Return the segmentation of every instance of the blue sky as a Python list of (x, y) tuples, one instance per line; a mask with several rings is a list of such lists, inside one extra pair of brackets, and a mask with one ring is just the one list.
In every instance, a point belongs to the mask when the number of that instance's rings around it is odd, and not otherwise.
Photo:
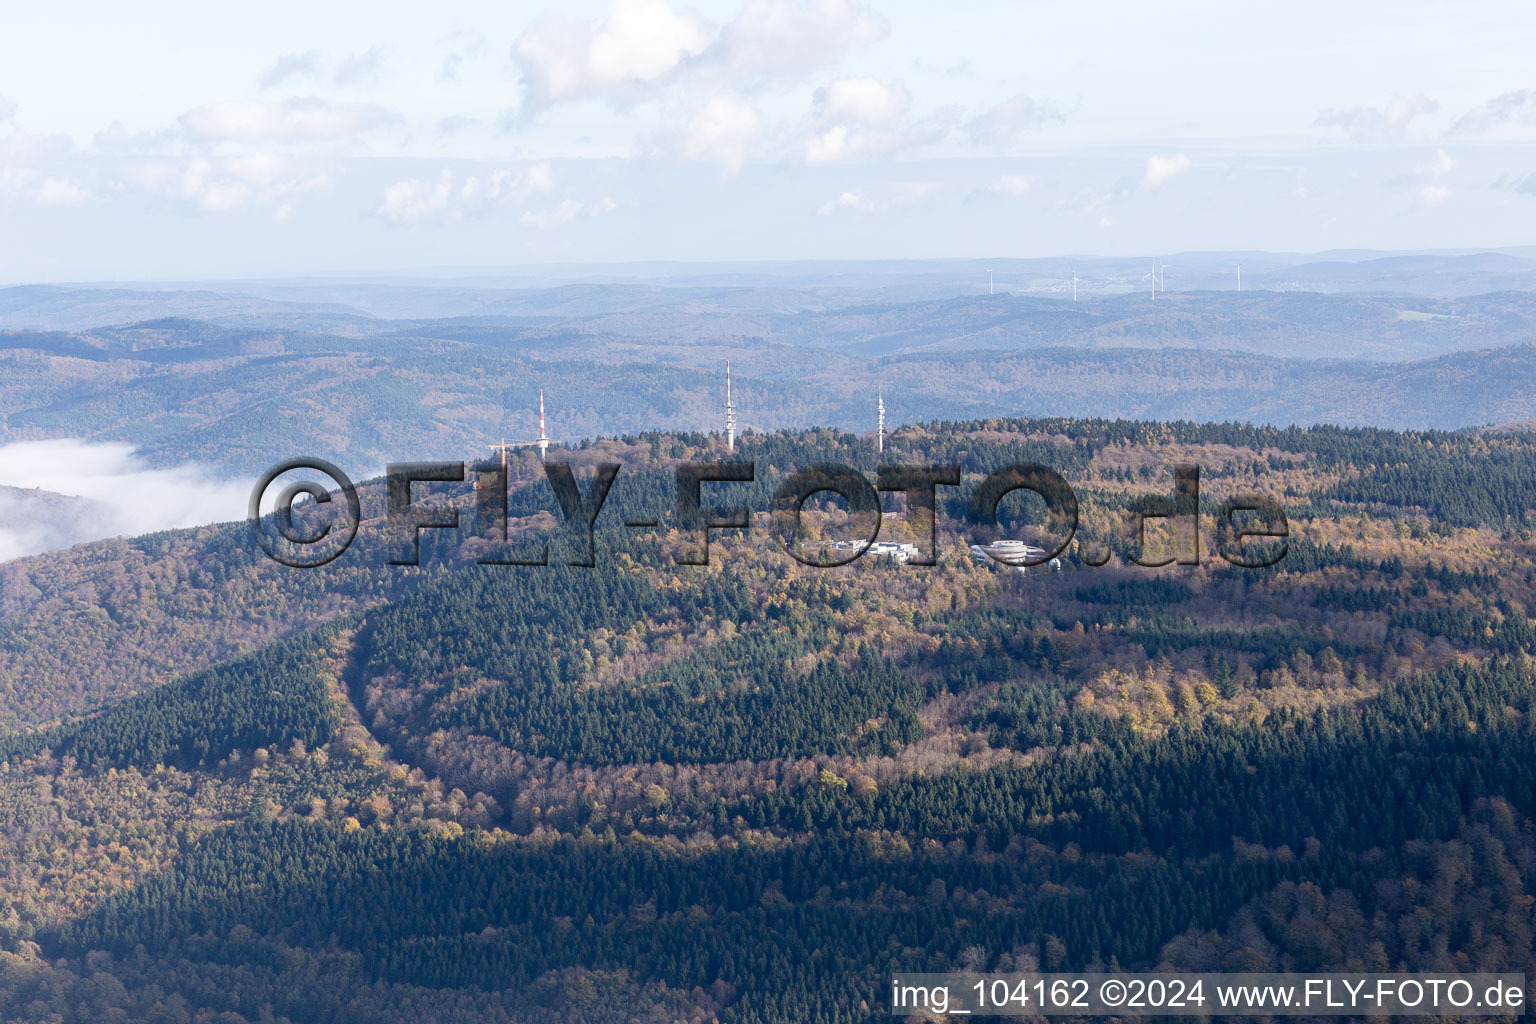
[(1536, 217), (1536, 75), (1529, 71), (1536, 7), (1515, 3), (1261, 4), (1036, 2), (949, 5), (849, 0), (608, 0), (560, 4), (268, 3), (262, 5), (53, 3), (11, 13), (0, 46), (0, 282), (292, 275), (607, 261), (1159, 254), (1191, 249), (1456, 248), (1529, 244)]

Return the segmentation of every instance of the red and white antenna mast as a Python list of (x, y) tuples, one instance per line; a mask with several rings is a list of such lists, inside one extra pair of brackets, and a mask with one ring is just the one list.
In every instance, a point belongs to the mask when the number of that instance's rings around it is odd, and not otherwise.
[(730, 363), (727, 359), (727, 380), (726, 421), (727, 443), (728, 451), (733, 451), (736, 426), (735, 414), (732, 399)]
[(540, 452), (541, 461), (545, 460), (550, 441), (546, 431), (544, 397), (543, 388), (539, 392), (540, 426), (539, 436), (537, 441)]
[(547, 432), (546, 425), (543, 388), (539, 392), (539, 434), (537, 438), (529, 440), (505, 441), (498, 445), (489, 445), (491, 449), (500, 453), (503, 473), (507, 472), (509, 451), (514, 448), (538, 446), (541, 461), (545, 460), (548, 447), (553, 443)]
[(883, 454), (883, 444), (885, 432), (885, 407), (883, 401), (883, 386), (879, 389), (878, 396), (877, 444), (877, 451)]

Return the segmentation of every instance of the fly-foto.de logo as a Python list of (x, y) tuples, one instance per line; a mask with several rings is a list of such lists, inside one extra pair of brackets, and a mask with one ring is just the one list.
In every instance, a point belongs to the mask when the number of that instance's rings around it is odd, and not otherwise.
[[(812, 464), (785, 475), (768, 503), (769, 530), (795, 560), (818, 569), (846, 565), (868, 555), (887, 556), (908, 565), (937, 566), (940, 488), (960, 488), (967, 525), (995, 534), (1002, 500), (1020, 491), (1035, 495), (1045, 508), (1040, 545), (1005, 539), (971, 545), (972, 554), (1017, 568), (1056, 564), (1078, 533), (1081, 511), (1075, 490), (1056, 469), (1022, 461), (968, 479), (958, 465), (888, 465), (879, 467), (873, 482), (857, 469), (837, 463)], [(487, 541), (495, 548), (475, 560), (484, 565), (543, 566), (551, 565), (549, 542), (507, 551), (509, 476), (504, 463), (413, 462), (390, 464), (385, 473), (383, 523), (388, 565), (418, 565), (423, 531), (452, 530)], [(357, 487), (336, 465), (318, 458), (294, 458), (275, 465), (254, 486), (247, 511), (256, 540), (270, 558), (292, 568), (319, 567), (339, 557), (355, 540), (363, 517)], [(753, 507), (731, 497), (731, 487), (758, 483), (757, 466), (751, 461), (682, 462), (675, 466), (675, 501), (665, 515), (624, 518), (623, 526), (637, 530), (676, 530), (682, 539), (677, 564), (708, 565), (713, 533), (751, 530)], [(1117, 553), (1125, 563), (1148, 567), (1200, 563), (1200, 467), (1183, 464), (1172, 467), (1173, 493), (1143, 495), (1130, 501), (1123, 513)], [(1215, 554), (1235, 567), (1260, 568), (1277, 564), (1288, 551), (1289, 524), (1275, 499), (1255, 494), (1228, 498), (1215, 509)], [(544, 463), (545, 478), (559, 508), (568, 565), (595, 566), (595, 530), (623, 469), (619, 462), (597, 463), (583, 486), (569, 462)], [(809, 500), (824, 493), (840, 497), (846, 506), (852, 538), (835, 543), (805, 544), (802, 518)], [(883, 493), (903, 494), (911, 542), (896, 544), (880, 541)], [(470, 512), (427, 493), (434, 486), (462, 485), (473, 479), (474, 497)], [(1172, 549), (1149, 554), (1146, 531), (1153, 521), (1166, 521), (1172, 531)], [(1100, 567), (1113, 557), (1109, 545), (1078, 553), (1078, 564)], [(282, 475), (301, 470), (321, 473), (330, 483), (305, 480), (277, 486)]]

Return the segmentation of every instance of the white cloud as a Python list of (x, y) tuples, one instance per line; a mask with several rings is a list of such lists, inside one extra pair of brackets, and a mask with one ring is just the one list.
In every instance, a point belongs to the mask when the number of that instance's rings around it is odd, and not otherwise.
[(1437, 183), (1452, 173), (1457, 166), (1457, 162), (1444, 148), (1437, 148), (1433, 159), (1414, 167), (1409, 172), (1388, 178), (1381, 183), (1386, 188), (1414, 188), (1420, 200), (1427, 204), (1439, 203), (1449, 194), (1449, 190)]
[(527, 187), (530, 191), (549, 191), (552, 187), (552, 168), (548, 162), (541, 162), (530, 167), (526, 170), (524, 179)]
[(0, 96), (0, 124), (4, 124), (12, 119), (17, 109), (16, 104), (7, 100), (4, 96)]
[(343, 86), (375, 81), (382, 66), (385, 53), (383, 47), (376, 45), (361, 53), (346, 58), (339, 62), (333, 76), (333, 83)]
[(936, 142), (951, 131), (959, 119), (958, 108), (946, 107), (917, 120), (909, 117), (913, 97), (901, 83), (889, 84), (868, 76), (837, 79), (815, 91), (811, 120), (802, 133), (801, 154), (804, 163), (814, 165), (890, 155)]
[(444, 170), (437, 182), (416, 179), (399, 181), (386, 187), (378, 212), (384, 217), (397, 223), (414, 224), (426, 217), (447, 210), (455, 192), (450, 171)]
[(1449, 134), (1481, 134), (1493, 127), (1508, 121), (1524, 108), (1531, 95), (1530, 91), (1523, 89), (1504, 93), (1469, 111), (1456, 120), (1449, 130)]
[(688, 158), (718, 161), (731, 174), (738, 172), (745, 161), (749, 149), (762, 132), (762, 118), (751, 105), (737, 99), (721, 96), (711, 100), (691, 116), (683, 141), (683, 153)]
[(257, 200), (264, 202), (325, 189), (331, 184), (331, 175), (320, 162), (268, 153), (250, 153), (224, 159), (220, 162), (223, 172), (234, 179), (250, 185), (258, 190)]
[(548, 230), (565, 225), (580, 215), (584, 208), (581, 202), (568, 198), (557, 207), (551, 210), (539, 211), (525, 211), (520, 219), (523, 225), (543, 230)]
[(1361, 107), (1345, 109), (1328, 109), (1320, 112), (1314, 122), (1316, 127), (1338, 127), (1357, 142), (1401, 140), (1412, 120), (1433, 113), (1439, 109), (1439, 102), (1423, 94), (1409, 97), (1396, 97), (1383, 108)]
[(938, 186), (932, 182), (898, 182), (887, 189), (884, 198), (875, 198), (862, 189), (844, 190), (834, 199), (822, 204), (818, 209), (819, 215), (828, 216), (844, 212), (867, 214), (878, 214), (887, 212), (892, 209), (912, 205), (919, 202), (931, 194)]
[(288, 168), (288, 162), (279, 155), (268, 153), (253, 153), (229, 158), (223, 161), (223, 166), (226, 172), (233, 177), (253, 185), (266, 186), (279, 178)]
[(1191, 161), (1183, 152), (1167, 156), (1154, 154), (1148, 158), (1144, 178), (1144, 183), (1150, 187), (1158, 187), (1170, 179), (1186, 171), (1191, 165)]
[[(716, 31), (693, 12), (675, 10), (666, 0), (612, 0), (603, 18), (587, 22), (551, 16), (538, 21), (513, 43), (512, 57), (523, 77), (524, 115), (567, 100), (599, 99), (622, 108), (646, 99), (685, 73), (697, 76), (712, 93), (751, 91), (770, 83), (797, 79), (830, 65), (854, 45), (883, 38), (888, 30), (885, 21), (859, 0), (751, 0), (739, 15)], [(458, 61), (447, 60), (443, 65), (442, 77), (457, 77)]]
[(1040, 127), (1049, 122), (1064, 120), (1061, 111), (1049, 102), (1035, 99), (1027, 95), (1019, 94), (999, 103), (967, 123), (965, 129), (975, 145), (1002, 148), (1009, 146), (1024, 132)]
[(174, 139), (174, 131), (157, 133), (145, 132), (130, 133), (120, 121), (114, 121), (111, 125), (95, 134), (93, 144), (96, 149), (109, 152), (146, 152), (156, 150)]
[(710, 56), (738, 82), (757, 82), (798, 77), (827, 66), (853, 46), (884, 38), (889, 31), (886, 22), (866, 5), (853, 0), (810, 0), (804, 4), (785, 0), (752, 0), (739, 16), (723, 28)]
[(217, 102), (199, 107), (182, 116), (179, 122), (190, 137), (204, 141), (274, 142), (332, 141), (383, 127), (399, 121), (399, 116), (373, 104), (333, 104), (317, 97), (291, 99), (280, 103), (253, 100)]
[(888, 156), (907, 150), (916, 149), (939, 141), (951, 132), (958, 120), (958, 111), (954, 108), (944, 108), (923, 118), (908, 123), (875, 128), (837, 124), (817, 130), (805, 141), (802, 158), (806, 164), (812, 165)]
[(856, 134), (844, 125), (836, 125), (806, 140), (804, 161), (811, 165), (838, 162), (876, 153), (882, 148), (881, 136), (866, 134)]
[(292, 53), (281, 56), (258, 80), (259, 88), (266, 89), (274, 87), (292, 79), (305, 77), (317, 80), (321, 72), (321, 55), (317, 49), (301, 53)]
[(870, 213), (883, 211), (886, 207), (871, 201), (859, 190), (843, 191), (835, 200), (830, 200), (819, 207), (818, 212), (821, 216), (826, 216), (843, 211)]
[(512, 55), (523, 76), (526, 109), (535, 110), (562, 101), (592, 97), (620, 100), (633, 97), (637, 88), (663, 80), (685, 60), (703, 52), (709, 44), (709, 35), (703, 22), (696, 15), (676, 13), (665, 0), (612, 0), (605, 17), (597, 21), (577, 22), (558, 17), (541, 18), (513, 44)]
[(185, 160), (160, 159), (125, 162), (118, 168), (119, 180), (114, 183), (115, 192), (129, 188), (183, 202), (210, 213), (222, 213), (246, 206), (269, 207), (280, 211), (295, 196), (324, 189), (331, 184), (331, 170), (325, 160), (256, 152), (233, 156), (192, 158)]
[(534, 194), (550, 191), (553, 185), (550, 164), (541, 162), (521, 169), (500, 168), (458, 179), (451, 170), (444, 169), (436, 179), (410, 179), (398, 181), (385, 188), (377, 214), (394, 223), (411, 226), (433, 218), (457, 220), (471, 213), (523, 202)]
[(552, 168), (548, 162), (541, 162), (520, 170), (502, 168), (466, 177), (459, 189), (460, 199), (486, 202), (520, 201), (537, 192), (546, 192), (553, 188)]
[(218, 177), (211, 162), (206, 159), (196, 159), (187, 164), (182, 174), (181, 191), (184, 198), (194, 202), (208, 212), (224, 212), (242, 205), (251, 197), (252, 187), (244, 182)]
[(0, 166), (41, 163), (60, 156), (72, 150), (72, 143), (68, 135), (60, 134), (44, 135), (14, 130), (0, 138)]
[(902, 84), (887, 85), (872, 77), (838, 79), (815, 91), (814, 100), (817, 116), (828, 121), (856, 121), (868, 124), (877, 124), (891, 121), (906, 114), (912, 104), (911, 95)]
[(73, 147), (70, 138), (65, 135), (37, 135), (16, 129), (0, 137), (0, 194), (29, 195), (34, 199), (38, 197), (37, 189), (48, 168), (56, 166), (69, 155)]
[(805, 147), (805, 161), (809, 164), (836, 162), (860, 154), (861, 148), (856, 139), (851, 139), (849, 129), (843, 125), (837, 125), (809, 139)]
[(85, 201), (88, 197), (86, 191), (76, 182), (67, 178), (56, 178), (50, 177), (43, 182), (37, 197), (37, 202), (43, 205), (73, 205)]

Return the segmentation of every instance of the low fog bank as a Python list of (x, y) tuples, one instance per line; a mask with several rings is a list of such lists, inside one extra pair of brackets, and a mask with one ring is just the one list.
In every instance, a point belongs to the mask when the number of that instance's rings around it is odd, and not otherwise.
[(129, 443), (94, 444), (72, 439), (21, 442), (0, 446), (0, 562), (107, 537), (127, 536), (244, 518), (251, 482), (221, 479), (215, 471), (192, 463), (169, 469), (148, 467)]

